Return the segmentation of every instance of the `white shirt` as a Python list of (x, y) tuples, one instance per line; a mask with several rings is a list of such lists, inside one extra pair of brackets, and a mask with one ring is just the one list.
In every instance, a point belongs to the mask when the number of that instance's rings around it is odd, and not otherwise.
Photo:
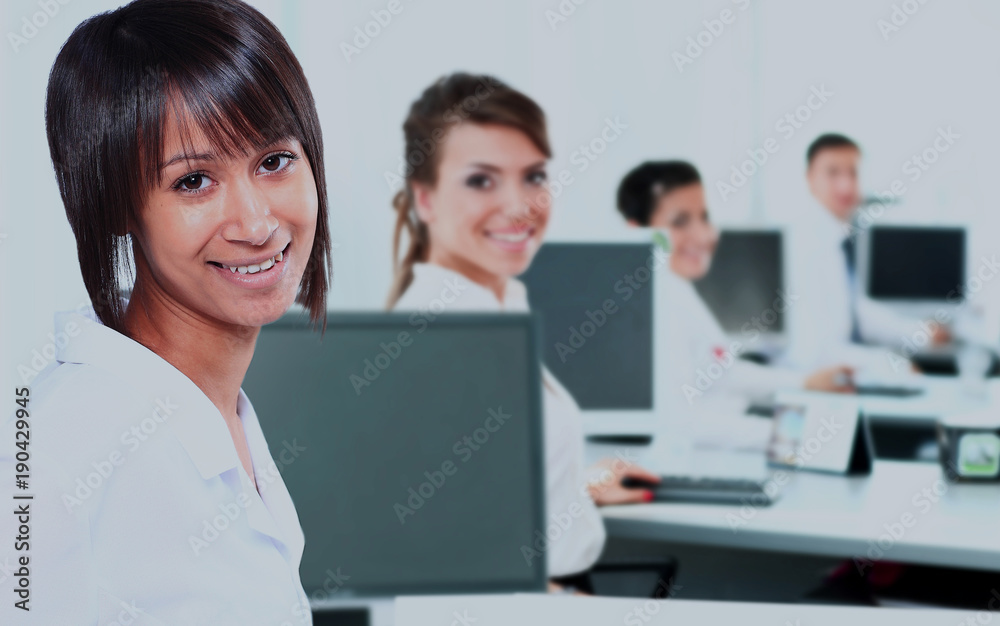
[[(294, 506), (273, 460), (250, 402), (241, 389), (238, 404), (259, 494), (244, 470), (223, 417), (209, 399), (187, 376), (140, 344), (80, 313), (59, 313), (55, 317), (56, 335), (67, 334), (70, 341), (57, 349), (56, 360), (30, 386), (30, 480), (30, 518), (30, 613), (14, 608), (9, 581), (0, 608), (0, 623), (129, 625), (138, 626), (184, 624), (298, 626), (312, 622), (298, 572), (304, 541)], [(6, 482), (14, 480), (14, 417), (5, 422), (0, 455), (0, 473)], [(14, 540), (13, 516), (7, 513), (0, 523), (5, 540)], [(297, 442), (283, 442), (297, 451)], [(10, 561), (26, 552), (12, 552)]]
[(816, 201), (809, 209), (812, 220), (809, 226), (792, 229), (790, 252), (790, 291), (797, 300), (789, 311), (789, 349), (785, 360), (806, 370), (841, 364), (862, 368), (885, 369), (889, 364), (888, 350), (852, 343), (852, 301), (861, 337), (866, 342), (898, 350), (906, 338), (919, 329), (919, 321), (906, 318), (863, 294), (860, 276), (852, 283), (842, 245), (849, 233), (847, 227)]
[(770, 396), (782, 390), (803, 388), (806, 375), (787, 368), (764, 366), (739, 358), (743, 354), (753, 351), (753, 335), (741, 338), (728, 338), (712, 312), (698, 294), (691, 282), (666, 269), (663, 280), (669, 311), (661, 325), (667, 335), (669, 382), (666, 390), (671, 406), (696, 408), (708, 398), (727, 396), (733, 397), (745, 407), (748, 400)]
[[(543, 366), (543, 396), (547, 521), (547, 529), (538, 529), (551, 538), (547, 556), (550, 576), (559, 577), (587, 571), (599, 558), (606, 538), (603, 522), (587, 489), (587, 477), (583, 467), (584, 441), (580, 409), (568, 391)], [(503, 302), (499, 301), (492, 291), (451, 270), (433, 264), (414, 264), (414, 280), (393, 308), (402, 311), (430, 311), (434, 313), (477, 312), (529, 312), (526, 289), (521, 282), (510, 278), (506, 284)], [(550, 527), (562, 532), (548, 533)]]

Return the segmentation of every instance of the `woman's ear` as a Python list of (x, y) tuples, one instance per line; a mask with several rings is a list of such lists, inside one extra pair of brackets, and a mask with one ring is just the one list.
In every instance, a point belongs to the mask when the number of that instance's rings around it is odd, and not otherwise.
[(414, 207), (419, 220), (424, 223), (432, 223), (435, 215), (433, 208), (433, 190), (429, 187), (420, 183), (412, 183), (413, 196), (414, 200)]
[(632, 228), (637, 228), (641, 225), (635, 220), (630, 218), (626, 221), (628, 226)]

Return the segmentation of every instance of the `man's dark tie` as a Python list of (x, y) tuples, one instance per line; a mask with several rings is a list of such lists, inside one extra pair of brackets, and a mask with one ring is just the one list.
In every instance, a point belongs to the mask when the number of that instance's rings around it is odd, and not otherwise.
[(856, 250), (855, 239), (852, 237), (847, 237), (842, 242), (841, 247), (844, 254), (849, 279), (850, 295), (849, 301), (851, 318), (851, 341), (854, 343), (862, 343), (857, 311), (856, 292)]

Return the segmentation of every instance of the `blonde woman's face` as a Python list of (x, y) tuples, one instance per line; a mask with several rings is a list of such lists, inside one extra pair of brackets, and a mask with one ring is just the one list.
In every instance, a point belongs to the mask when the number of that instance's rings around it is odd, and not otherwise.
[(454, 270), (483, 285), (494, 286), (524, 272), (541, 244), (550, 216), (551, 196), (546, 186), (546, 157), (522, 131), (505, 126), (464, 123), (452, 128), (442, 143), (437, 180), (434, 186), (413, 185), (418, 217), (426, 224), (430, 240), (429, 261)]

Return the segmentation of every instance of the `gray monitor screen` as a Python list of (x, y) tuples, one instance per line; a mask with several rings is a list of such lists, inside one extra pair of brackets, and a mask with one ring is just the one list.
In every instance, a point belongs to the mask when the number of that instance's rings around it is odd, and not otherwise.
[[(537, 591), (545, 589), (545, 566), (537, 558), (529, 568), (521, 547), (534, 545), (536, 529), (543, 528), (544, 513), (539, 361), (532, 318), (522, 315), (440, 316), (428, 323), (405, 314), (331, 314), (323, 338), (303, 323), (286, 319), (263, 328), (243, 387), (253, 404), (269, 446), (295, 504), (306, 540), (300, 575), (311, 600), (324, 600), (334, 588), (340, 597), (433, 593)], [(306, 448), (285, 464), (279, 455), (286, 443)]]
[(741, 332), (745, 324), (771, 310), (777, 314), (777, 319), (767, 326), (768, 332), (779, 333), (785, 330), (784, 307), (775, 307), (774, 303), (784, 286), (783, 268), (782, 236), (779, 231), (767, 230), (723, 230), (708, 274), (694, 284), (696, 289), (725, 332), (733, 334)]
[(965, 281), (965, 230), (961, 228), (887, 227), (872, 227), (870, 234), (868, 295), (876, 299), (905, 300), (957, 300), (963, 297), (963, 285)]
[(604, 244), (548, 243), (540, 249), (530, 268), (521, 278), (526, 285), (532, 310), (540, 314), (543, 322), (543, 356), (546, 366), (569, 391), (583, 410), (651, 409), (653, 405), (653, 283), (647, 262), (655, 261), (652, 244)]

